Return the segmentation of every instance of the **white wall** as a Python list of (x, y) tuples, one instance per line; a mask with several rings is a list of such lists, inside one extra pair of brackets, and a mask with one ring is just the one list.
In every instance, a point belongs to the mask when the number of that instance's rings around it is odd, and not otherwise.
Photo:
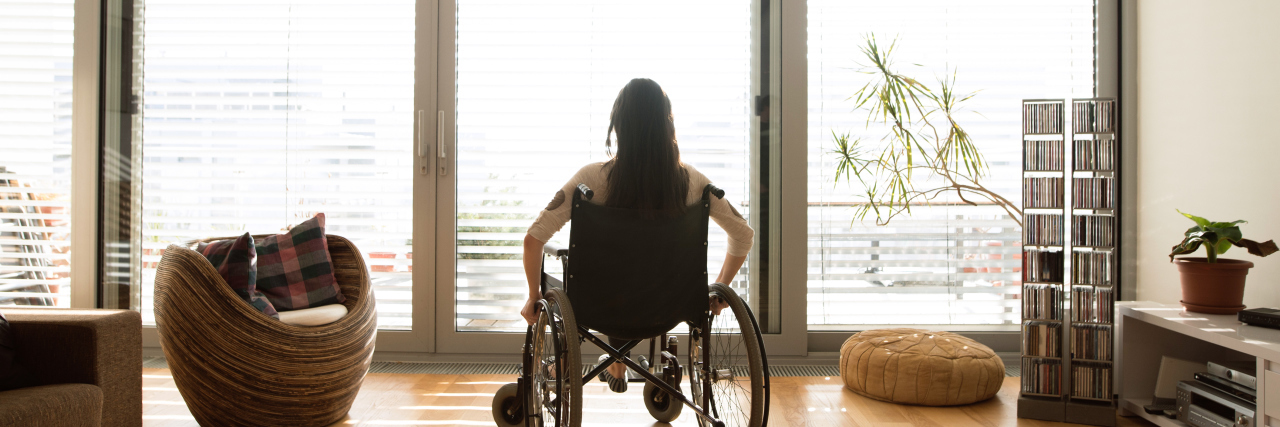
[[(1135, 67), (1126, 87), (1129, 108), (1136, 108), (1136, 118), (1126, 124), (1136, 135), (1136, 173), (1126, 172), (1126, 178), (1136, 181), (1135, 203), (1126, 207), (1136, 213), (1136, 267), (1137, 290), (1136, 299), (1175, 303), (1181, 298), (1177, 270), (1168, 260), (1168, 251), (1193, 223), (1176, 213), (1175, 208), (1217, 221), (1249, 220), (1243, 227), (1245, 237), (1257, 240), (1280, 239), (1280, 23), (1280, 0), (1164, 0), (1135, 2), (1133, 19), (1124, 20), (1132, 27), (1133, 47), (1122, 52)], [(1245, 304), (1251, 307), (1280, 306), (1280, 254), (1261, 259), (1235, 247), (1224, 256), (1249, 260), (1256, 264), (1247, 281)]]

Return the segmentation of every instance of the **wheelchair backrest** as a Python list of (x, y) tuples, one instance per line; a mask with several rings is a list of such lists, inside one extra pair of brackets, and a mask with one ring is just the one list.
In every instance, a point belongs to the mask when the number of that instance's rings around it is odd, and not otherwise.
[(607, 207), (587, 202), (592, 191), (580, 184), (573, 197), (569, 256), (566, 269), (565, 284), (577, 323), (618, 339), (645, 339), (667, 332), (682, 322), (698, 323), (708, 308), (707, 235), (711, 192), (721, 196), (723, 192), (710, 184), (704, 189), (702, 199), (677, 217), (655, 218), (645, 211)]

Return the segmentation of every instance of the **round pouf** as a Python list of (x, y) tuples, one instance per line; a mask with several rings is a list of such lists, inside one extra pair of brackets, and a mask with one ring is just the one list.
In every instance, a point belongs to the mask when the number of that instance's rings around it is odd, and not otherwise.
[(1002, 386), (1005, 374), (1003, 362), (991, 349), (968, 338), (950, 332), (935, 332), (916, 329), (900, 328), (866, 331), (854, 334), (842, 345), (839, 365), (845, 386), (853, 392), (874, 399), (896, 403), (931, 406), (964, 405), (988, 399), (994, 396)]

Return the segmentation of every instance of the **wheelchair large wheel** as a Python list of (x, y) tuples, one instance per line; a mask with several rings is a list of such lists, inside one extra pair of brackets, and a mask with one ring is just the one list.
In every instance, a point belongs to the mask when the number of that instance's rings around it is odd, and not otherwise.
[(550, 289), (544, 295), (544, 308), (540, 310), (533, 337), (533, 371), (529, 407), (536, 425), (564, 427), (577, 427), (581, 425), (582, 383), (578, 332), (571, 305), (562, 290)]
[[(710, 297), (722, 300), (729, 306), (718, 315), (709, 312), (702, 326), (690, 331), (689, 372), (692, 400), (707, 410), (709, 414), (723, 422), (725, 426), (738, 426), (759, 427), (765, 424), (766, 381), (763, 355), (757, 330), (751, 314), (743, 302), (731, 288), (719, 283), (709, 286)], [(712, 424), (699, 417), (699, 425), (706, 427)]]

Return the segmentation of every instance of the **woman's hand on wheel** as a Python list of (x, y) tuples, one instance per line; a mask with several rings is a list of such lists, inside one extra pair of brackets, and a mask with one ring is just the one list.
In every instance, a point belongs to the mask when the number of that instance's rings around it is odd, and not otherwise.
[(720, 315), (722, 310), (729, 306), (727, 302), (718, 296), (713, 295), (709, 298), (710, 300), (710, 310), (713, 315)]
[(537, 319), (538, 298), (530, 297), (526, 302), (520, 313), (524, 318), (528, 324), (533, 325)]

